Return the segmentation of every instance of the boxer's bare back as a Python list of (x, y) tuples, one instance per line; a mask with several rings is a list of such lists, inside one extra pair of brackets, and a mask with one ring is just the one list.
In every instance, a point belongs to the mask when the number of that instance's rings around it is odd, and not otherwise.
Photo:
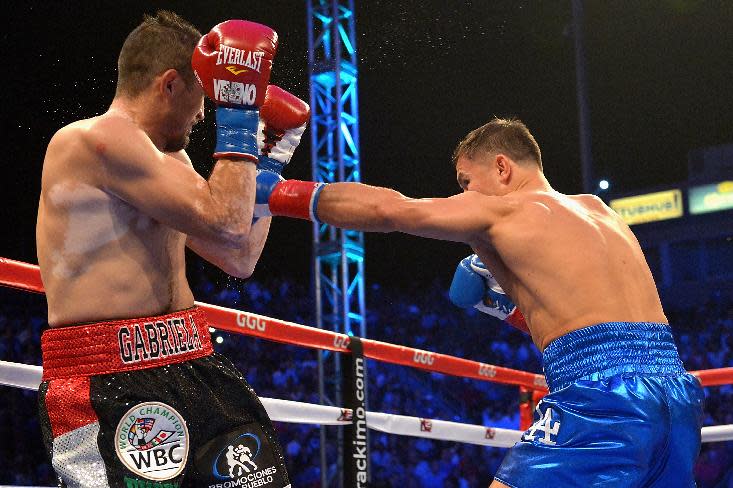
[(95, 137), (94, 131), (112, 130), (127, 122), (113, 119), (111, 115), (98, 118), (76, 122), (58, 132), (49, 145), (44, 164), (37, 230), (38, 256), (49, 305), (49, 320), (52, 325), (85, 322), (106, 318), (113, 319), (138, 315), (145, 316), (180, 309), (193, 304), (193, 297), (184, 276), (184, 257), (185, 235), (156, 221), (105, 189), (104, 144)]
[(485, 263), (491, 263), (491, 270), (503, 289), (515, 300), (530, 326), (533, 340), (540, 350), (556, 338), (578, 328), (599, 323), (620, 321), (667, 323), (651, 273), (636, 239), (620, 218), (599, 199), (592, 195), (565, 195), (550, 191), (536, 191), (502, 197), (514, 210), (489, 228), (484, 239), (479, 238), (472, 246)]

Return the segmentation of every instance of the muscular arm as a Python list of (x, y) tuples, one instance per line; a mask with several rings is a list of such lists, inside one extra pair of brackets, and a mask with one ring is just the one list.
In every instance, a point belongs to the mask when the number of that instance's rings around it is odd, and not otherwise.
[(202, 177), (188, 164), (182, 164), (180, 159), (159, 151), (145, 134), (130, 122), (123, 119), (114, 119), (100, 122), (83, 136), (89, 150), (94, 151), (101, 162), (101, 184), (104, 190), (110, 192), (158, 221), (190, 236), (203, 239), (224, 247), (240, 248), (248, 242), (254, 198), (255, 165), (251, 163), (221, 159), (217, 163), (208, 181)]
[(467, 243), (485, 240), (489, 228), (511, 210), (510, 206), (497, 197), (491, 197), (470, 191), (447, 198), (430, 198), (418, 199), (408, 198), (395, 190), (356, 183), (334, 183), (327, 186), (320, 192), (317, 209), (317, 216), (321, 221), (339, 227), (371, 232), (388, 232), (397, 231), (423, 237)]
[[(186, 245), (197, 254), (230, 275), (245, 279), (251, 276), (258, 261), (269, 233), (271, 218), (260, 218), (256, 223), (252, 225), (246, 241), (240, 246), (232, 248), (210, 239), (188, 235)], [(167, 154), (192, 168), (192, 164), (186, 152), (183, 150), (176, 153)], [(247, 186), (254, 188), (254, 180), (248, 180)]]
[(252, 226), (246, 243), (240, 247), (234, 248), (223, 246), (209, 240), (188, 236), (186, 244), (193, 251), (228, 274), (240, 278), (245, 279), (251, 276), (260, 257), (269, 233), (271, 218), (267, 217), (258, 219)]

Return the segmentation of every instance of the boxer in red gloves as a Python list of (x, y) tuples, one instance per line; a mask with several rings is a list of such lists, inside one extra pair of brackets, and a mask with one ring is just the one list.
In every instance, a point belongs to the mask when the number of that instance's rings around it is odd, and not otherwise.
[[(270, 27), (241, 20), (224, 21), (203, 37), (192, 25), (171, 12), (160, 12), (148, 17), (126, 38), (120, 54), (117, 90), (109, 110), (100, 116), (75, 122), (59, 130), (49, 144), (44, 162), (37, 230), (38, 257), (47, 297), (50, 328), (42, 337), (44, 375), (39, 398), (44, 439), (61, 486), (98, 487), (260, 486), (278, 488), (290, 486), (281, 450), (264, 407), (243, 377), (226, 359), (213, 353), (205, 314), (197, 308), (185, 275), (184, 251), (186, 246), (231, 275), (246, 277), (252, 273), (268, 233), (270, 219), (262, 218), (253, 223), (256, 166), (262, 156), (284, 166), (281, 148), (292, 153), (300, 138), (284, 136), (301, 130), (308, 118), (308, 106), (283, 90), (267, 88), (278, 36)], [(204, 92), (217, 104), (216, 164), (208, 181), (196, 173), (185, 151), (192, 127), (203, 118)]]

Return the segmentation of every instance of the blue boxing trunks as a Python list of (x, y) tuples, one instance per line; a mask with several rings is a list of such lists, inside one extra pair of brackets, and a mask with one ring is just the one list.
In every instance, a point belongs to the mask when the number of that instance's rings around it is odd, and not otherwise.
[(543, 352), (544, 371), (550, 392), (536, 405), (534, 423), (509, 452), (496, 474), (495, 479), (513, 488), (550, 487), (657, 487), (661, 488), (694, 487), (693, 466), (700, 449), (704, 394), (697, 379), (685, 371), (676, 349), (670, 329), (666, 324), (615, 322), (595, 325), (573, 331), (552, 341)]

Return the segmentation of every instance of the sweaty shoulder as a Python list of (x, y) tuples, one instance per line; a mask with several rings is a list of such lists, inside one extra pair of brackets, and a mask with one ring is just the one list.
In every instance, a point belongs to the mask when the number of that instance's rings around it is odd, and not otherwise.
[(67, 125), (56, 132), (49, 143), (44, 160), (42, 181), (44, 185), (50, 184), (58, 180), (75, 179), (88, 180), (89, 176), (96, 165), (95, 148), (94, 139), (90, 133), (90, 128), (94, 123), (95, 119), (86, 119)]
[(116, 141), (122, 141), (128, 138), (135, 130), (140, 131), (130, 121), (117, 117), (104, 115), (96, 117), (77, 121), (62, 128), (55, 133), (48, 146), (48, 152), (61, 156), (66, 155), (73, 156), (74, 161), (80, 162), (86, 160), (85, 155), (103, 157), (107, 154)]
[(607, 208), (603, 201), (599, 197), (595, 195), (589, 194), (576, 194), (574, 195), (562, 195), (563, 197), (571, 199), (580, 203), (590, 208), (595, 209), (603, 209)]
[(620, 217), (597, 196), (589, 194), (579, 194), (577, 195), (562, 195), (567, 199), (580, 205), (588, 212), (600, 216), (612, 217), (615, 219)]
[(491, 196), (475, 191), (467, 191), (453, 198), (457, 198), (469, 208), (476, 208), (490, 213), (499, 218), (508, 216), (518, 211), (523, 204), (521, 200), (510, 196)]
[(93, 150), (95, 156), (98, 160), (103, 177), (104, 187), (109, 191), (116, 193), (115, 188), (124, 181), (149, 175), (165, 157), (142, 128), (129, 118), (122, 115), (108, 113), (90, 122), (87, 131), (87, 146)]
[[(84, 146), (86, 142), (86, 132), (87, 120), (82, 120), (70, 124), (58, 130), (52, 137), (48, 145), (46, 163), (50, 162), (49, 161), (48, 155), (60, 155), (72, 149), (78, 150)], [(53, 157), (50, 161), (52, 162), (58, 159)]]
[(584, 220), (590, 219), (605, 218), (614, 213), (597, 197), (593, 195), (567, 195), (552, 191), (543, 191), (539, 192), (530, 192), (502, 197), (507, 203), (511, 203), (512, 216), (517, 218), (508, 219), (512, 222), (519, 220), (524, 224), (531, 222), (536, 227), (552, 226), (556, 219), (573, 215)]
[(584, 194), (568, 195), (553, 191), (543, 191), (522, 194), (514, 198), (520, 201), (522, 210), (541, 213), (552, 213), (557, 210), (562, 209), (591, 212), (605, 212), (608, 208), (601, 199), (594, 195)]
[(152, 143), (143, 130), (127, 117), (110, 114), (106, 114), (87, 121), (86, 128), (86, 141), (100, 158), (107, 159), (124, 159), (128, 148), (140, 146), (140, 144), (152, 146)]
[(553, 210), (553, 202), (552, 198), (548, 198), (548, 194), (544, 193), (524, 193), (520, 194), (511, 194), (500, 198), (504, 204), (504, 210), (510, 215), (519, 216), (523, 219), (542, 219), (548, 216)]

